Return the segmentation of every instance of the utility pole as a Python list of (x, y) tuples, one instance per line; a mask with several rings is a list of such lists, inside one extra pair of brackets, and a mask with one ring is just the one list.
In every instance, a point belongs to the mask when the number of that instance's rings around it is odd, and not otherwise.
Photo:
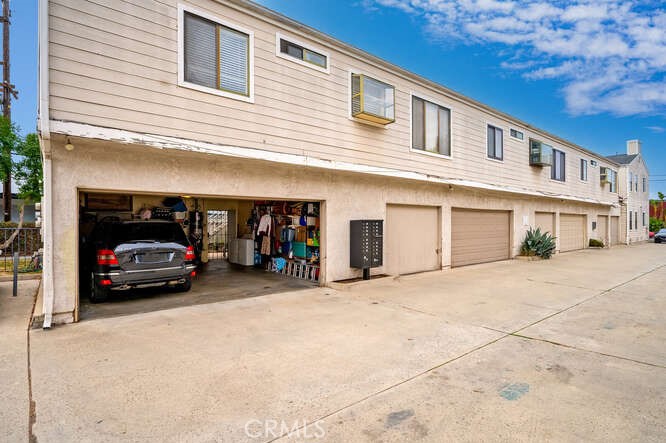
[[(9, 42), (10, 34), (9, 30), (10, 24), (10, 13), (9, 0), (2, 0), (3, 44), (3, 72), (2, 95), (3, 116), (11, 123), (11, 95), (15, 93), (10, 82), (10, 49)], [(3, 186), (4, 222), (11, 221), (11, 208), (12, 204), (11, 181), (11, 167), (4, 180)], [(11, 152), (5, 154), (11, 158)]]

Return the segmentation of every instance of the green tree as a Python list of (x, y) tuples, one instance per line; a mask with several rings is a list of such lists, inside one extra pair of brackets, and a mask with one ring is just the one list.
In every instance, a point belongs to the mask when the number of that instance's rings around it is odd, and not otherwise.
[(12, 153), (16, 152), (18, 146), (21, 142), (21, 138), (19, 134), (16, 126), (4, 117), (0, 117), (0, 181), (4, 181), (8, 175), (12, 173)]
[(666, 197), (662, 192), (657, 192), (658, 198), (663, 202)]
[(43, 184), (42, 161), (38, 137), (36, 133), (30, 133), (18, 143), (15, 153), (21, 158), (14, 165), (14, 176), (19, 186), (19, 197), (29, 202), (39, 202), (43, 193)]
[(650, 232), (658, 232), (660, 229), (664, 228), (664, 222), (655, 217), (650, 217), (649, 222), (649, 228)]

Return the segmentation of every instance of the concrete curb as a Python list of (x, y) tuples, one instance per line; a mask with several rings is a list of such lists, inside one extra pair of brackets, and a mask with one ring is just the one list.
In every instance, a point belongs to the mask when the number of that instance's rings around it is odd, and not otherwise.
[[(19, 281), (26, 280), (34, 280), (41, 279), (42, 274), (41, 273), (37, 274), (23, 274), (19, 273), (18, 278)], [(13, 277), (11, 276), (0, 276), (0, 282), (4, 282), (13, 281)]]

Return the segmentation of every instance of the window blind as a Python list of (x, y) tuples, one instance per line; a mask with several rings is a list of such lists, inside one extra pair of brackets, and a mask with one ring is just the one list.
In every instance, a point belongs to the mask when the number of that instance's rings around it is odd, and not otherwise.
[(249, 96), (249, 35), (242, 33), (189, 13), (185, 13), (184, 20), (184, 80), (199, 85)]
[(190, 14), (186, 13), (184, 19), (184, 79), (189, 82), (213, 88), (217, 88), (216, 31), (216, 25), (209, 21)]
[(219, 46), (220, 88), (226, 90), (249, 96), (248, 75), (248, 49), (249, 39), (248, 35), (220, 26), (219, 29)]

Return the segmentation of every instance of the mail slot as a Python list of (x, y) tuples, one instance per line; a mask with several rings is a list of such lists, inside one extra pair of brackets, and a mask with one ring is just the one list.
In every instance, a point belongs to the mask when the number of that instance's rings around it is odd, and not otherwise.
[(383, 220), (352, 220), (350, 223), (350, 267), (355, 268), (366, 269), (375, 267), (379, 267), (383, 265)]

